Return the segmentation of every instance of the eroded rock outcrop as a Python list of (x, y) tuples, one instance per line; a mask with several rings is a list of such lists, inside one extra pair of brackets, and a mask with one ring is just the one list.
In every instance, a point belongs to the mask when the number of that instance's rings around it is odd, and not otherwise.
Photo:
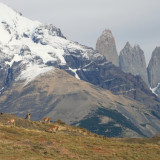
[(118, 56), (116, 47), (115, 40), (112, 34), (111, 30), (105, 29), (107, 30), (104, 30), (102, 34), (98, 39), (96, 45), (96, 50), (100, 52), (99, 53), (103, 54), (110, 63), (111, 61), (114, 65), (118, 66), (119, 64), (118, 60)]
[(141, 76), (141, 77), (146, 83), (147, 85), (148, 83), (148, 78), (147, 74), (146, 63), (144, 53), (142, 49), (141, 49), (139, 45), (135, 45), (134, 47), (131, 46), (129, 42), (127, 42), (125, 46), (120, 53), (119, 58), (119, 65), (122, 70), (127, 73), (130, 73), (136, 76), (137, 75)]
[(160, 47), (156, 47), (152, 54), (152, 56), (147, 69), (148, 71), (148, 77), (151, 88), (153, 88), (157, 87), (160, 82)]

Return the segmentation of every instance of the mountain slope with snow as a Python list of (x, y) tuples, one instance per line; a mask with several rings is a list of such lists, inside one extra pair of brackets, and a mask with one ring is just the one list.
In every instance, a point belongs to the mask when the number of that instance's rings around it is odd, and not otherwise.
[[(160, 112), (159, 108), (160, 104), (160, 99), (154, 94), (151, 91), (141, 78), (124, 72), (118, 67), (107, 61), (104, 56), (91, 48), (69, 40), (62, 34), (61, 30), (51, 25), (45, 25), (39, 22), (30, 20), (24, 17), (19, 13), (0, 3), (0, 32), (3, 36), (0, 36), (0, 95), (1, 99), (0, 106), (0, 111), (14, 111), (10, 104), (15, 104), (13, 107), (17, 107), (22, 105), (25, 97), (25, 103), (30, 104), (24, 108), (16, 109), (16, 114), (20, 114), (25, 111), (30, 111), (30, 107), (33, 106), (43, 109), (40, 113), (37, 110), (37, 118), (43, 116), (42, 112), (46, 111), (42, 103), (43, 101), (53, 109), (52, 105), (50, 106), (50, 98), (43, 89), (39, 92), (44, 96), (37, 96), (39, 89), (36, 85), (36, 79), (40, 76), (44, 77), (44, 83), (47, 78), (46, 74), (52, 70), (60, 69), (65, 71), (77, 78), (80, 82), (83, 80), (92, 84), (93, 84), (93, 88), (97, 86), (111, 91), (115, 94), (122, 95), (128, 98), (136, 100), (140, 110), (143, 105), (149, 110), (146, 114), (149, 116), (148, 119), (152, 118), (159, 122)], [(68, 96), (63, 95), (61, 90), (62, 97), (67, 101), (63, 101), (59, 107), (64, 109), (66, 107), (69, 114), (72, 109), (69, 107), (73, 104), (77, 104), (77, 98), (72, 92), (71, 87), (67, 89), (69, 90)], [(90, 96), (90, 92), (82, 90), (85, 96), (79, 97), (85, 100), (86, 107), (84, 108), (84, 112), (87, 112), (89, 105), (92, 100), (86, 100), (86, 96)], [(17, 85), (22, 83), (23, 84), (21, 92), (18, 91), (13, 92), (9, 97), (7, 93), (13, 89)], [(126, 112), (123, 114), (128, 115), (128, 111), (124, 110), (122, 106), (114, 109), (119, 112)], [(35, 87), (36, 89), (36, 97), (32, 97), (29, 93), (33, 92)], [(34, 86), (28, 87), (27, 92), (24, 88), (31, 85), (35, 80)], [(70, 97), (73, 103), (67, 106), (66, 105), (66, 102), (70, 103)], [(62, 82), (63, 76), (61, 76), (57, 81)], [(20, 97), (22, 97), (22, 101), (16, 96), (18, 92)], [(51, 97), (56, 104), (60, 101), (55, 101), (54, 96)], [(97, 98), (95, 103), (100, 105)], [(36, 100), (40, 103), (33, 105)], [(50, 81), (50, 85), (54, 85), (54, 82)], [(68, 84), (63, 85), (64, 90)], [(44, 89), (48, 84), (43, 84)], [(75, 114), (78, 111), (74, 108)], [(6, 102), (4, 98), (8, 98)], [(141, 128), (139, 123), (137, 122), (139, 127)], [(34, 108), (34, 113), (37, 108)], [(85, 124), (82, 121), (78, 123), (81, 123)], [(146, 135), (152, 135), (151, 133)], [(144, 109), (142, 112), (145, 113)], [(57, 91), (59, 91), (58, 87)]]
[[(79, 50), (83, 53), (80, 55), (86, 59), (89, 59), (91, 55), (89, 53), (89, 48), (87, 49), (83, 46), (68, 40), (64, 37), (60, 30), (52, 25), (44, 25), (41, 23), (36, 21), (32, 21), (24, 17), (19, 13), (14, 11), (8, 7), (0, 3), (0, 39), (1, 63), (5, 65), (9, 65), (9, 68), (13, 66), (15, 62), (21, 62), (21, 65), (25, 66), (25, 69), (22, 74), (15, 80), (24, 79), (28, 76), (28, 72), (30, 72), (30, 68), (38, 69), (43, 71), (42, 72), (50, 70), (54, 66), (66, 65), (66, 61), (63, 54), (67, 55), (68, 51), (72, 51)], [(103, 58), (99, 53), (95, 53), (95, 56)], [(75, 74), (76, 70), (73, 72), (72, 68), (68, 68)], [(46, 67), (48, 69), (41, 69)]]
[[(26, 81), (25, 85), (30, 82), (37, 76), (42, 73), (42, 74), (49, 71), (54, 68), (62, 69), (74, 76), (78, 79), (84, 80), (93, 84), (109, 90), (116, 94), (122, 94), (142, 102), (149, 105), (149, 106), (153, 104), (156, 105), (160, 102), (152, 93), (142, 80), (137, 77), (125, 73), (111, 63), (107, 61), (105, 57), (96, 51), (91, 48), (69, 40), (62, 34), (61, 30), (57, 28), (52, 25), (45, 25), (41, 23), (36, 21), (32, 21), (24, 17), (19, 13), (13, 10), (0, 2), (0, 31), (3, 36), (0, 36), (0, 72), (1, 76), (0, 81), (0, 88), (1, 92), (8, 86), (17, 81)], [(152, 101), (156, 103), (150, 102)]]

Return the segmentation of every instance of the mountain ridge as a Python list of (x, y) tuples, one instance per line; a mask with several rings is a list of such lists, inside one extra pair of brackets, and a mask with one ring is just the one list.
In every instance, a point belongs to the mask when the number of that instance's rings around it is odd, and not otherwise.
[[(29, 24), (33, 22), (25, 18), (15, 12), (13, 13), (16, 20), (0, 21), (0, 27), (5, 34), (9, 38), (4, 41), (3, 37), (0, 37), (0, 42), (2, 38), (2, 43), (0, 43), (0, 110), (8, 113), (11, 112), (20, 116), (26, 112), (31, 112), (37, 120), (44, 116), (48, 116), (60, 118), (69, 123), (84, 125), (84, 120), (91, 118), (96, 118), (96, 127), (91, 128), (92, 131), (109, 136), (113, 131), (115, 136), (124, 136), (124, 132), (129, 129), (125, 136), (135, 135), (142, 136), (151, 136), (158, 132), (159, 134), (159, 126), (158, 126), (160, 114), (159, 106), (160, 104), (160, 99), (155, 95), (151, 91), (140, 77), (125, 73), (106, 59), (103, 55), (89, 47), (67, 40), (60, 30), (52, 25), (45, 25), (38, 22), (38, 27), (36, 22), (32, 24), (31, 28), (23, 24), (27, 23)], [(116, 116), (121, 117), (124, 121), (117, 122)], [(100, 122), (107, 118), (108, 120), (105, 125)], [(110, 131), (105, 132), (106, 127), (110, 127)], [(131, 111), (140, 117), (138, 120)], [(4, 12), (0, 12), (0, 17), (3, 17)], [(111, 113), (112, 117), (106, 116)], [(20, 25), (20, 29), (16, 26)], [(96, 130), (98, 126), (100, 130)], [(150, 123), (149, 119), (153, 120)]]
[(125, 46), (121, 51), (119, 57), (119, 63), (120, 67), (124, 72), (129, 73), (130, 73), (136, 76), (137, 75), (141, 76), (145, 83), (148, 84), (148, 78), (146, 64), (144, 53), (142, 49), (141, 49), (139, 45), (135, 45), (133, 48), (129, 43), (128, 41)]
[[(0, 80), (2, 85), (0, 87), (1, 89), (13, 82), (17, 80), (21, 80), (26, 79), (26, 83), (31, 80), (25, 78), (31, 77), (27, 74), (31, 72), (36, 73), (36, 70), (42, 71), (43, 73), (52, 69), (53, 68), (59, 68), (64, 70), (78, 78), (112, 91), (118, 95), (119, 91), (123, 94), (131, 90), (131, 89), (136, 90), (134, 87), (134, 83), (131, 88), (130, 84), (134, 82), (130, 81), (128, 85), (128, 83), (120, 74), (124, 75), (129, 78), (129, 75), (125, 74), (113, 65), (108, 62), (105, 57), (96, 51), (89, 47), (67, 40), (63, 35), (60, 30), (52, 26), (52, 24), (50, 28), (46, 25), (41, 24), (37, 28), (37, 22), (33, 30), (29, 28), (27, 34), (25, 28), (21, 30), (21, 34), (17, 38), (11, 34), (12, 32), (12, 28), (10, 25), (8, 26), (11, 32), (6, 31), (3, 23), (0, 23), (2, 27), (6, 34), (12, 37), (8, 44), (4, 45), (0, 44), (1, 57), (1, 61), (0, 66), (3, 73), (2, 79)], [(105, 78), (103, 72), (107, 73), (112, 72), (113, 76), (118, 76), (113, 83), (113, 85), (122, 85), (126, 85), (126, 87), (122, 87), (115, 91), (105, 83), (110, 79), (112, 79), (112, 75), (106, 75)], [(132, 92), (127, 96), (134, 98), (134, 92)], [(22, 15), (18, 15), (19, 19), (23, 19)], [(18, 31), (14, 30), (13, 29), (13, 33)], [(24, 22), (28, 22), (28, 20)], [(29, 23), (31, 23), (30, 19)], [(34, 73), (32, 76), (34, 77)], [(124, 80), (126, 84), (123, 82)], [(0, 16), (3, 17), (3, 15)]]
[[(119, 63), (119, 67), (126, 73), (130, 73), (136, 76), (140, 76), (149, 87), (153, 94), (157, 95), (155, 96), (160, 96), (159, 85), (160, 81), (156, 80), (156, 78), (159, 79), (158, 74), (158, 65), (154, 67), (154, 63), (158, 64), (159, 62), (157, 62), (159, 58), (158, 57), (158, 48), (160, 47), (156, 47), (152, 54), (152, 56), (148, 65), (147, 67), (146, 64), (145, 55), (143, 51), (140, 47), (140, 45), (136, 44), (135, 44), (133, 48), (129, 42), (126, 43), (126, 44), (122, 50), (121, 50), (118, 58), (115, 57), (117, 57), (116, 44), (113, 36), (111, 30), (107, 29), (105, 29), (102, 33), (102, 34), (98, 39), (96, 45), (96, 49), (103, 55), (111, 62), (117, 66), (118, 66), (116, 62), (115, 64), (115, 60), (118, 59)], [(156, 75), (154, 70), (156, 70), (157, 74)], [(157, 54), (157, 56), (153, 56), (156, 54)]]

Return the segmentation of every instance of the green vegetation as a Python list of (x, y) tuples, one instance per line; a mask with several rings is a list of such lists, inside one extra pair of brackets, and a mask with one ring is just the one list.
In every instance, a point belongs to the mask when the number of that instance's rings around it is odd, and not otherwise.
[[(117, 111), (116, 110), (112, 110), (105, 108), (101, 107), (103, 108), (98, 108), (95, 113), (91, 113), (95, 115), (89, 116), (86, 118), (82, 120), (75, 123), (74, 124), (74, 125), (79, 124), (80, 127), (86, 128), (90, 131), (99, 135), (105, 135), (107, 137), (118, 137), (122, 135), (123, 129), (124, 128), (128, 128), (136, 132), (140, 135), (144, 137), (146, 136), (137, 128), (137, 127), (133, 125), (133, 123), (124, 116)], [(101, 120), (98, 118), (101, 116), (106, 116), (110, 118), (115, 121), (108, 122), (107, 124), (101, 124)], [(116, 124), (120, 124), (122, 126), (117, 126)], [(107, 133), (106, 130), (106, 129), (108, 129)]]
[[(132, 138), (134, 139), (114, 138), (107, 138), (93, 134), (86, 130), (76, 127), (69, 126), (65, 124), (61, 125), (60, 123), (42, 124), (38, 122), (30, 121), (16, 117), (12, 115), (0, 115), (0, 159), (7, 160), (68, 160), (72, 159), (85, 160), (152, 160), (160, 160), (160, 138), (157, 134), (152, 138), (146, 138), (140, 139)], [(55, 133), (46, 132), (45, 130), (54, 125), (59, 126), (59, 132)], [(6, 120), (10, 118), (15, 118), (16, 122), (16, 127), (12, 127), (6, 124)]]

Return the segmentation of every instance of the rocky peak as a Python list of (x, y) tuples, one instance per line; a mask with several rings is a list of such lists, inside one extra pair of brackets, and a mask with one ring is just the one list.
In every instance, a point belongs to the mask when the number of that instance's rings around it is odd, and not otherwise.
[(127, 42), (125, 46), (120, 53), (119, 58), (119, 65), (122, 70), (127, 73), (130, 73), (134, 75), (138, 75), (142, 77), (141, 78), (146, 82), (147, 85), (148, 83), (148, 78), (147, 74), (146, 63), (144, 53), (142, 49), (141, 49), (139, 45), (135, 45), (134, 47), (131, 46), (129, 42)]
[(102, 34), (98, 39), (96, 45), (96, 50), (100, 52), (101, 54), (105, 56), (107, 60), (111, 62), (117, 66), (119, 65), (118, 62), (118, 56), (116, 47), (115, 40), (112, 34), (111, 30), (107, 29), (105, 29), (102, 33)]
[[(11, 29), (11, 34), (5, 29), (4, 24), (0, 22), (0, 36), (2, 32), (2, 36), (0, 38), (0, 58), (1, 62), (0, 79), (0, 90), (3, 88), (8, 88), (5, 86), (10, 86), (15, 83), (25, 82), (25, 86), (34, 80), (38, 75), (46, 73), (52, 70), (52, 69), (59, 68), (64, 70), (78, 79), (80, 79), (109, 90), (116, 94), (124, 94), (124, 95), (135, 99), (144, 103), (148, 105), (154, 105), (155, 100), (152, 100), (154, 96), (147, 86), (141, 79), (140, 77), (134, 77), (133, 75), (122, 72), (120, 68), (107, 61), (103, 55), (89, 47), (74, 42), (66, 39), (62, 36), (60, 36), (60, 31), (59, 33), (55, 32), (55, 28), (51, 26), (47, 26), (40, 23), (36, 23), (22, 16), (18, 16), (18, 21), (16, 21), (16, 27), (14, 26), (9, 19), (5, 19), (6, 23), (9, 24), (9, 29)], [(106, 30), (102, 36), (104, 48), (108, 53), (115, 54), (118, 60), (117, 52), (112, 51), (116, 51), (115, 42), (111, 32)], [(0, 20), (3, 19), (3, 14), (0, 14)], [(106, 39), (105, 32), (108, 40), (104, 40)], [(18, 35), (15, 37), (13, 33)], [(6, 11), (6, 15), (9, 13)], [(20, 38), (16, 38), (17, 36)], [(141, 66), (138, 68), (142, 68)], [(8, 38), (5, 40), (3, 39)]]
[(128, 42), (127, 42), (124, 48), (132, 49), (132, 47), (130, 43)]
[(105, 29), (102, 33), (102, 35), (106, 36), (106, 38), (110, 37), (112, 39), (113, 36), (111, 30), (107, 29)]
[(139, 44), (135, 44), (134, 47), (134, 49), (140, 51), (138, 50), (142, 50), (141, 49)]
[(145, 60), (144, 52), (143, 51), (137, 43), (136, 45), (134, 45), (133, 49), (135, 53), (136, 54), (140, 54)]
[(124, 47), (120, 53), (121, 54), (127, 54), (125, 55), (131, 54), (132, 51), (133, 53), (133, 49), (129, 42), (127, 42)]
[(151, 88), (153, 88), (157, 87), (158, 83), (160, 83), (160, 47), (156, 47), (152, 54), (152, 56), (149, 63), (147, 70), (148, 70), (148, 77)]

